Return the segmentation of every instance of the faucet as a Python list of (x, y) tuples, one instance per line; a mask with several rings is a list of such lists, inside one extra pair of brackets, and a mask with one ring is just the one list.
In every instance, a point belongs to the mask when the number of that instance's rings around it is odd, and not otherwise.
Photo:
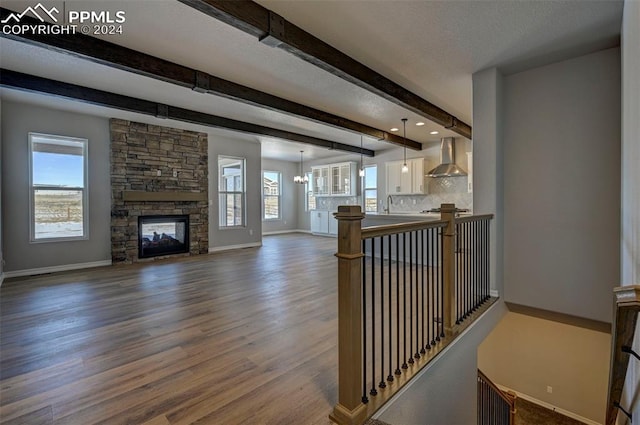
[(383, 210), (385, 213), (390, 214), (390, 205), (393, 204), (392, 195), (389, 194), (387, 197), (387, 207), (384, 209)]

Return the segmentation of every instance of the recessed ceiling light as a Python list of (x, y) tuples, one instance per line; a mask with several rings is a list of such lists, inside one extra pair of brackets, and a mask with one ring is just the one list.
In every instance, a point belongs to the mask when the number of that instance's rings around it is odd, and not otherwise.
[(417, 121), (416, 126), (422, 126), (426, 124), (423, 122), (418, 122)]
[(431, 131), (430, 134), (433, 135), (439, 134), (439, 132), (437, 131)]
[(394, 127), (390, 129), (390, 131), (395, 132), (399, 130), (398, 128)]

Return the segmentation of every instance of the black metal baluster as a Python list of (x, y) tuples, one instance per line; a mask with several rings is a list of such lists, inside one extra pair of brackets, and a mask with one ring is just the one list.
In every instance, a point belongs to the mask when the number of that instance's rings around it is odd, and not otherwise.
[[(443, 285), (444, 279), (444, 271), (441, 266), (440, 275), (439, 289), (440, 293), (439, 300), (440, 308), (439, 306), (440, 314), (441, 319), (439, 324), (440, 332), (439, 336), (436, 339), (440, 342), (440, 338), (445, 336), (444, 331), (444, 289)], [(442, 256), (443, 254), (443, 242), (444, 238), (442, 236), (439, 240), (439, 255)]]
[(366, 259), (366, 239), (362, 241), (362, 252), (365, 254), (362, 258), (362, 317), (363, 339), (363, 375), (363, 391), (362, 402), (366, 404), (369, 401), (367, 395), (366, 368), (367, 362), (367, 340), (366, 336), (367, 332), (366, 319)]
[(394, 379), (392, 372), (392, 354), (393, 350), (392, 335), (392, 263), (392, 252), (391, 235), (387, 235), (388, 255), (389, 258), (388, 263), (388, 292), (389, 296), (388, 301), (388, 343), (389, 351), (388, 355), (389, 359), (389, 374), (387, 377), (387, 381), (392, 382)]
[(420, 316), (419, 303), (419, 237), (420, 233), (416, 230), (414, 241), (415, 265), (415, 308), (416, 315), (415, 322), (415, 345), (412, 347), (415, 347), (415, 352), (413, 357), (416, 359), (420, 359), (419, 346), (420, 343), (419, 338), (419, 328), (420, 330), (419, 321)]
[(479, 231), (481, 222), (474, 222), (474, 276), (475, 298), (475, 309), (477, 310), (482, 302), (481, 296), (481, 292), (479, 274), (480, 253), (479, 244), (480, 239), (479, 236)]
[(475, 267), (476, 265), (476, 259), (477, 251), (475, 246), (476, 238), (476, 225), (477, 221), (472, 221), (474, 222), (470, 222), (470, 283), (472, 299), (471, 307), (471, 311), (474, 312), (477, 310), (477, 290), (476, 285), (477, 271)]
[(426, 289), (427, 293), (427, 312), (426, 327), (427, 337), (426, 348), (427, 350), (431, 348), (432, 325), (433, 321), (432, 287), (433, 279), (432, 280), (434, 266), (433, 265), (434, 258), (431, 246), (432, 244), (432, 237), (434, 230), (437, 231), (437, 229), (427, 229), (427, 236), (426, 246), (427, 250), (427, 287)]
[(371, 384), (372, 386), (369, 394), (373, 396), (377, 395), (377, 391), (375, 385), (375, 367), (376, 363), (375, 358), (376, 347), (375, 340), (375, 238), (371, 238), (370, 242), (371, 248), (371, 321), (372, 325), (371, 330), (371, 337), (372, 341), (371, 345), (372, 349), (372, 365), (371, 369), (372, 377)]
[(470, 238), (469, 244), (470, 248), (470, 281), (471, 303), (471, 312), (477, 311), (477, 292), (475, 286), (475, 262), (476, 252), (474, 243), (475, 243), (475, 221), (468, 224), (470, 228), (469, 232)]
[(437, 279), (436, 275), (437, 269), (439, 269), (441, 265), (441, 261), (437, 254), (436, 238), (441, 230), (437, 229), (431, 233), (430, 242), (433, 259), (433, 264), (431, 270), (431, 277), (432, 277), (430, 290), (431, 296), (431, 308), (432, 312), (430, 320), (431, 320), (431, 345), (435, 345), (437, 312)]
[(381, 356), (380, 367), (380, 375), (381, 379), (379, 384), (379, 388), (385, 388), (386, 384), (384, 380), (384, 348), (385, 350), (384, 341), (384, 306), (385, 308), (384, 301), (384, 240), (382, 236), (380, 238), (380, 308), (381, 315), (380, 326), (380, 352)]
[(454, 304), (456, 309), (455, 314), (457, 324), (461, 323), (461, 315), (463, 300), (461, 262), (460, 258), (461, 256), (461, 224), (456, 222), (455, 227), (454, 249), (455, 267), (456, 271), (454, 285), (456, 294), (455, 295), (456, 299)]
[(425, 326), (427, 322), (425, 320), (425, 247), (425, 231), (428, 232), (426, 229), (422, 229), (420, 233), (421, 260), (421, 307), (422, 315), (421, 328), (421, 332), (420, 353), (424, 355), (426, 353), (425, 346)]
[(407, 350), (406, 343), (407, 339), (406, 334), (407, 327), (406, 308), (406, 270), (406, 248), (407, 244), (406, 237), (406, 232), (405, 232), (402, 239), (403, 255), (403, 337), (402, 341), (403, 349), (403, 360), (402, 369), (408, 369), (407, 358)]
[(465, 254), (463, 258), (465, 259), (465, 286), (466, 300), (465, 313), (464, 315), (465, 319), (468, 317), (471, 311), (471, 299), (470, 276), (469, 263), (470, 255), (469, 248), (470, 250), (469, 238), (470, 234), (469, 233), (470, 228), (469, 223), (465, 223), (463, 227), (464, 229), (464, 234)]
[(487, 294), (490, 294), (490, 268), (491, 264), (490, 257), (490, 230), (488, 225), (487, 227), (487, 231), (485, 243), (487, 252), (486, 270), (485, 274), (486, 282)]
[(396, 376), (401, 374), (400, 365), (400, 246), (399, 244), (400, 234), (395, 234), (396, 242), (396, 344), (397, 354), (396, 352), (397, 367), (395, 371)]
[(413, 278), (414, 280), (413, 271), (413, 232), (409, 232), (409, 308), (409, 323), (410, 327), (409, 338), (409, 348), (408, 363), (413, 365), (414, 361), (411, 352), (413, 348)]

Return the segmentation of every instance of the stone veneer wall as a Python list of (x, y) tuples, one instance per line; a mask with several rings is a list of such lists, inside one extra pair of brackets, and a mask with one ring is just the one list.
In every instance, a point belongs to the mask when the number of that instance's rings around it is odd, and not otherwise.
[[(141, 261), (138, 257), (138, 216), (143, 215), (189, 215), (190, 249), (189, 254), (178, 254), (184, 256), (208, 253), (208, 201), (186, 202), (144, 202), (123, 200), (123, 191), (174, 192), (201, 192), (208, 193), (208, 145), (207, 134), (138, 123), (117, 119), (110, 119), (111, 145), (111, 185), (112, 189), (111, 230), (112, 259), (113, 263), (128, 263)], [(157, 176), (159, 169), (162, 176)]]

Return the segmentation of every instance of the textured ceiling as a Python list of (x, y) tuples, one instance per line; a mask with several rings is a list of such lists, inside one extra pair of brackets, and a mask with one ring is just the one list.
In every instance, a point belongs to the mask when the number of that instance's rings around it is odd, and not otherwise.
[[(506, 73), (617, 45), (622, 12), (622, 1), (393, 1), (260, 1), (261, 4), (380, 73), (471, 124), (472, 86), (472, 72), (498, 65)], [(66, 9), (126, 10), (125, 34), (101, 36), (105, 40), (204, 71), (217, 76), (385, 130), (401, 126), (400, 118), (408, 116), (407, 137), (423, 142), (435, 141), (441, 136), (454, 135), (431, 122), (421, 128), (414, 125), (421, 117), (313, 66), (279, 49), (268, 47), (249, 35), (172, 0), (102, 1), (66, 1)], [(359, 146), (358, 135), (283, 114), (242, 104), (215, 96), (198, 94), (186, 89), (91, 63), (81, 59), (4, 39), (0, 43), (0, 62), (5, 68), (124, 94)], [(300, 145), (271, 140), (263, 145), (263, 155), (296, 160), (299, 156)], [(19, 10), (31, 2), (3, 0), (2, 7)], [(365, 138), (365, 146), (374, 149), (388, 148), (384, 143)], [(323, 157), (319, 150), (309, 149), (310, 157)], [(442, 133), (434, 137), (427, 132), (436, 128)], [(30, 96), (29, 101), (36, 102), (39, 97)], [(42, 1), (48, 5), (62, 2)]]

